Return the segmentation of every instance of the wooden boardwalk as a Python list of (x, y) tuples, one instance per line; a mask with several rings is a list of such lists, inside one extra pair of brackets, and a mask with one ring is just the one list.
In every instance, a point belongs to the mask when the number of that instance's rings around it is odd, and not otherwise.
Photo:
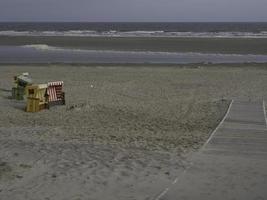
[(166, 189), (157, 199), (166, 200), (256, 200), (262, 200), (267, 199), (267, 136), (265, 112), (263, 102), (251, 102), (233, 101), (223, 121), (214, 132), (211, 137), (201, 150), (192, 157), (192, 165), (179, 177), (173, 182), (172, 186)]

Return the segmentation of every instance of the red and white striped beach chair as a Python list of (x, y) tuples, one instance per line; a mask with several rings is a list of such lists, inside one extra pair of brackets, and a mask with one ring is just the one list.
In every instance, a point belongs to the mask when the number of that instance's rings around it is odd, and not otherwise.
[(65, 105), (65, 93), (63, 91), (63, 81), (57, 81), (55, 82), (48, 82), (47, 92), (46, 93), (46, 97), (48, 101), (48, 105)]

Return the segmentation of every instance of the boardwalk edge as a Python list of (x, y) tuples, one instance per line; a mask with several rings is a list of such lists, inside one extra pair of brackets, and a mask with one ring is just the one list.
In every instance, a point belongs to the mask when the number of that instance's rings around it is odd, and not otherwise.
[(227, 117), (229, 113), (231, 108), (234, 101), (235, 100), (231, 100), (231, 102), (228, 107), (227, 111), (224, 116), (222, 120), (221, 121), (217, 126), (212, 132), (208, 139), (203, 146), (202, 149), (206, 147), (206, 146), (210, 141), (215, 134), (216, 132), (221, 126)]

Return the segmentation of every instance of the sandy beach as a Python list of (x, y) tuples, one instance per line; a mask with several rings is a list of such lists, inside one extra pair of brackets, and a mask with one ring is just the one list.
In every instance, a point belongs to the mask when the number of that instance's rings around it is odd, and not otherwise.
[[(266, 98), (267, 71), (263, 67), (200, 66), (183, 67), (145, 66), (89, 66), (51, 66), (0, 66), (0, 73), (0, 196), (4, 199), (58, 199), (97, 199), (124, 200), (129, 199), (152, 200), (160, 193), (162, 189), (181, 173), (187, 165), (190, 154), (200, 148), (223, 117), (228, 107), (230, 99), (237, 98), (252, 100)], [(12, 76), (25, 71), (29, 72), (33, 78), (35, 83), (42, 83), (54, 80), (64, 80), (67, 103), (66, 106), (59, 106), (37, 113), (24, 113), (25, 102), (13, 100), (9, 98), (12, 85)]]

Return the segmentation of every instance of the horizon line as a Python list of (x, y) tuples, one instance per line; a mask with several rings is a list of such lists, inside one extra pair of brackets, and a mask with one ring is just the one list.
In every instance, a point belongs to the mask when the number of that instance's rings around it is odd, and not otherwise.
[(0, 23), (267, 23), (267, 21), (71, 21), (73, 20), (67, 21), (60, 20), (56, 21), (47, 21), (43, 20), (33, 21), (28, 21), (24, 20), (20, 21), (11, 20), (1, 21), (0, 19)]

